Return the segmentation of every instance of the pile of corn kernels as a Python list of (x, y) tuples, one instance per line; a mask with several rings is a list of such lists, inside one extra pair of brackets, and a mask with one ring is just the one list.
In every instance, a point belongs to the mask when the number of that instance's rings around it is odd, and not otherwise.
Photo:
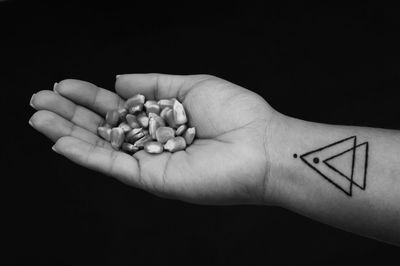
[(142, 149), (151, 154), (157, 154), (165, 151), (174, 152), (183, 150), (192, 143), (195, 137), (195, 127), (188, 128), (188, 121), (184, 107), (176, 98), (168, 99), (162, 99), (158, 101), (150, 100), (146, 100), (144, 95), (138, 94), (126, 100), (123, 108), (108, 111), (106, 115), (105, 122), (102, 126), (98, 127), (98, 135), (110, 142), (112, 147), (117, 150), (121, 150), (129, 154), (133, 154)]

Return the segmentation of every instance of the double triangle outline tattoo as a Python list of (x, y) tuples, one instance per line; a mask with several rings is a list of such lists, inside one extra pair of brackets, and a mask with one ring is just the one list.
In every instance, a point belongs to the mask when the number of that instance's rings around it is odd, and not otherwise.
[(300, 159), (313, 170), (337, 188), (349, 196), (353, 196), (353, 186), (354, 186), (362, 190), (366, 189), (368, 161), (368, 154), (369, 146), (368, 142), (357, 144), (357, 138), (355, 135), (350, 137), (346, 138), (300, 155)]

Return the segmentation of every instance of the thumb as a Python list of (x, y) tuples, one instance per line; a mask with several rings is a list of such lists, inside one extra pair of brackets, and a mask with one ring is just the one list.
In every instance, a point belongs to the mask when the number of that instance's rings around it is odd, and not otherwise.
[(115, 88), (119, 95), (126, 99), (138, 94), (143, 94), (148, 100), (156, 100), (168, 98), (176, 98), (181, 101), (184, 97), (195, 84), (210, 77), (207, 75), (172, 75), (153, 73), (147, 74), (126, 74), (117, 76)]

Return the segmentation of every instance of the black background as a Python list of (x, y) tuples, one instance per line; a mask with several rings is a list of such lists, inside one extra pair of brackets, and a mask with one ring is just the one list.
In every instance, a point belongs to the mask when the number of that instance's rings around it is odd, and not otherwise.
[(1, 47), (0, 70), (3, 141), (2, 153), (3, 207), (2, 219), (5, 223), (3, 238), (10, 265), (177, 265), (270, 265), (373, 264), (387, 265), (391, 260), (398, 261), (399, 249), (392, 246), (335, 229), (279, 208), (256, 206), (200, 206), (159, 198), (73, 164), (51, 150), (51, 142), (28, 126), (28, 120), (34, 112), (28, 105), (31, 94), (39, 90), (52, 89), (53, 82), (68, 78), (84, 79), (113, 91), (115, 74), (155, 72), (178, 74), (206, 73), (222, 77), (258, 93), (280, 112), (302, 119), (321, 122), (400, 129), (399, 115), (400, 59), (399, 46), (400, 10), (380, 7), (369, 1), (346, 8), (320, 6), (253, 4), (248, 1), (232, 2), (227, 5), (198, 1), (190, 4), (126, 2), (115, 1), (86, 3), (69, 1), (57, 5), (34, 1), (7, 1), (0, 4)]

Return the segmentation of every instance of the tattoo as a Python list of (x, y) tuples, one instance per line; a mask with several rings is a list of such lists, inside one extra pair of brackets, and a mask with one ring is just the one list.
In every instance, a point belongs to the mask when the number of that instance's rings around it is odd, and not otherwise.
[[(357, 136), (353, 136), (338, 141), (325, 146), (300, 155), (300, 159), (313, 170), (337, 188), (339, 189), (349, 196), (353, 196), (353, 185), (362, 190), (366, 190), (366, 185), (368, 162), (368, 151), (369, 145), (367, 141), (357, 145)], [(294, 159), (298, 157), (298, 154), (293, 154)]]

